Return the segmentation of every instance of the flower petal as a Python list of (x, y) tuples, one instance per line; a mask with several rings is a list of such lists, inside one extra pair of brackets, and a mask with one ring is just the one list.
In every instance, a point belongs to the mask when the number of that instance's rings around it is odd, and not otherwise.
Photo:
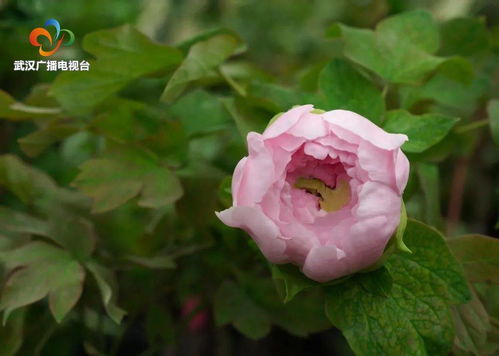
[(348, 133), (353, 133), (362, 139), (370, 142), (377, 147), (388, 150), (392, 150), (401, 146), (404, 142), (408, 140), (407, 136), (403, 134), (392, 134), (385, 131), (367, 119), (351, 111), (345, 110), (334, 110), (322, 114), (322, 115), (326, 121), (345, 130), (333, 130), (334, 133), (341, 138), (351, 142), (352, 138)]
[(286, 263), (290, 261), (285, 254), (286, 245), (285, 241), (279, 238), (279, 230), (275, 223), (262, 213), (259, 207), (238, 206), (230, 208), (220, 212), (216, 212), (217, 217), (226, 225), (243, 229), (250, 235), (257, 244), (262, 252), (269, 261), (273, 263)]

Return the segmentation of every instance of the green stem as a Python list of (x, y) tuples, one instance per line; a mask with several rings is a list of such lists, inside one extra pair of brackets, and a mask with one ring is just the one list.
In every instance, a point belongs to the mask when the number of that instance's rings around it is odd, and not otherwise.
[(456, 133), (460, 134), (475, 130), (476, 129), (480, 129), (480, 128), (488, 126), (489, 120), (487, 119), (483, 119), (481, 120), (477, 120), (465, 125), (456, 128)]
[(383, 88), (382, 92), (382, 96), (384, 100), (385, 99), (389, 90), (389, 83), (386, 83)]

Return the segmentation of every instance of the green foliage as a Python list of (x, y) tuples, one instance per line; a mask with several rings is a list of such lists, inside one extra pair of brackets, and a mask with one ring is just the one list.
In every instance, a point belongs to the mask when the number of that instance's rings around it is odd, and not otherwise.
[(64, 317), (74, 306), (80, 297), (82, 290), (82, 285), (85, 278), (85, 269), (67, 253), (61, 249), (42, 242), (32, 242), (16, 249), (0, 253), (0, 259), (7, 269), (14, 270), (6, 282), (0, 301), (0, 310), (4, 311), (4, 325), (11, 312), (22, 306), (28, 305), (48, 296), (50, 309), (56, 320), (60, 322)]
[(135, 78), (158, 71), (170, 69), (181, 61), (182, 55), (180, 51), (170, 47), (156, 44), (128, 24), (119, 28), (94, 32), (86, 36), (83, 43), (83, 48), (97, 58), (95, 61), (90, 61), (91, 65), (89, 72), (66, 72), (57, 77), (51, 89), (52, 93), (63, 107), (70, 112), (76, 114), (86, 114), (91, 112), (94, 107), (112, 94), (118, 91)]
[(466, 235), (448, 240), (449, 246), (464, 268), (467, 279), (471, 282), (482, 282), (495, 280), (499, 275), (499, 240), (497, 239), (482, 235)]
[(428, 114), (417, 116), (403, 110), (395, 110), (387, 113), (387, 119), (383, 126), (386, 131), (391, 132), (403, 133), (407, 135), (409, 139), (402, 147), (404, 151), (412, 153), (417, 153), (425, 151), (439, 142), (446, 136), (459, 119), (435, 114)]
[[(440, 229), (447, 225), (449, 235), (493, 230), (490, 219), (496, 216), (495, 181), (499, 135), (497, 15), (472, 0), (470, 7), (488, 17), (470, 17), (464, 6), (444, 6), (444, 1), (329, 1), (221, 2), (217, 0), (202, 8), (192, 0), (164, 5), (162, 1), (120, 3), (114, 0), (101, 4), (93, 0), (55, 7), (46, 2), (25, 1), (0, 3), (6, 17), (0, 32), (5, 54), (1, 63), (0, 120), (0, 151), (9, 153), (0, 155), (0, 307), (6, 324), (0, 327), (0, 355), (75, 354), (83, 349), (90, 354), (125, 354), (131, 342), (146, 355), (162, 354), (167, 343), (173, 352), (183, 353), (183, 339), (196, 342), (212, 327), (206, 325), (192, 332), (190, 322), (204, 314), (206, 324), (230, 325), (250, 339), (273, 338), (275, 326), (300, 338), (335, 327), (340, 328), (356, 355), (435, 355), (491, 355), (499, 349), (497, 240), (479, 234), (444, 239), (440, 233), (413, 218)], [(378, 262), (361, 272), (322, 284), (306, 278), (298, 267), (291, 265), (267, 266), (254, 243), (242, 233), (222, 225), (213, 214), (231, 205), (231, 175), (237, 162), (247, 154), (246, 137), (249, 131), (261, 132), (291, 106), (309, 104), (324, 110), (346, 109), (357, 112), (389, 132), (406, 134), (410, 139), (401, 147), (411, 162), (410, 182), (404, 197), (400, 224)], [(89, 72), (12, 72), (12, 60), (35, 59), (36, 51), (25, 39), (33, 27), (54, 16), (77, 35), (75, 44), (58, 52), (57, 59), (90, 61)], [(237, 355), (243, 343), (231, 333), (215, 331), (214, 344), (224, 340), (221, 348), (199, 351), (208, 355), (226, 349)], [(299, 341), (290, 342), (281, 335), (257, 347), (274, 344), (284, 353), (294, 353)], [(329, 332), (322, 347), (336, 354), (350, 353)], [(194, 311), (186, 315), (186, 300), (200, 300)], [(448, 200), (461, 208), (461, 216), (454, 217)]]
[(188, 83), (202, 78), (210, 73), (210, 71), (214, 70), (235, 52), (239, 44), (238, 40), (235, 36), (228, 34), (218, 34), (210, 38), (196, 43), (190, 47), (189, 52), (180, 66), (174, 73), (168, 83), (162, 95), (162, 100), (169, 102), (173, 101), (176, 97), (180, 95)]
[(442, 25), (442, 44), (441, 53), (444, 55), (453, 55), (472, 56), (484, 51), (488, 48), (489, 42), (489, 35), (487, 31), (485, 22), (483, 18), (456, 18), (447, 22)]
[(326, 99), (325, 106), (320, 108), (325, 110), (336, 109), (344, 109), (353, 111), (368, 118), (375, 123), (379, 124), (384, 113), (385, 103), (380, 91), (368, 80), (360, 74), (345, 60), (335, 59), (326, 66), (322, 71), (319, 78), (319, 86)]
[[(386, 261), (386, 269), (380, 269), (368, 274), (359, 274), (339, 285), (328, 288), (327, 303), (327, 313), (333, 324), (342, 330), (354, 352), (364, 355), (377, 354), (398, 355), (402, 354), (425, 355), (446, 355), (451, 347), (454, 336), (452, 316), (448, 307), (453, 304), (466, 302), (470, 297), (467, 285), (462, 276), (461, 267), (449, 251), (441, 234), (435, 230), (419, 222), (409, 220), (404, 237), (407, 244), (414, 253), (410, 254), (403, 252), (395, 253)], [(389, 275), (392, 280), (391, 286), (386, 281)]]
[(495, 141), (499, 144), (499, 100), (491, 100), (487, 108), (490, 122), (489, 120), (492, 135)]
[(434, 70), (446, 60), (434, 55), (439, 46), (439, 36), (438, 27), (428, 12), (418, 10), (397, 15), (382, 21), (376, 26), (376, 31), (354, 28), (339, 24), (333, 26), (327, 31), (330, 37), (341, 36), (345, 43), (345, 55), (350, 59), (375, 72), (388, 81), (395, 83), (413, 83), (421, 81), (425, 75)]
[(270, 330), (271, 323), (268, 317), (262, 309), (257, 305), (233, 282), (227, 282), (221, 285), (217, 293), (214, 306), (216, 313), (216, 319), (218, 324), (222, 324), (231, 322), (241, 332), (251, 338), (257, 339), (267, 335)]
[(180, 198), (182, 194), (182, 188), (178, 179), (168, 167), (160, 164), (157, 157), (146, 151), (130, 148), (118, 147), (104, 157), (87, 161), (81, 167), (82, 172), (75, 178), (74, 185), (94, 199), (93, 212), (104, 212), (115, 208), (125, 203), (140, 193), (139, 206), (150, 207), (158, 208), (172, 203)]

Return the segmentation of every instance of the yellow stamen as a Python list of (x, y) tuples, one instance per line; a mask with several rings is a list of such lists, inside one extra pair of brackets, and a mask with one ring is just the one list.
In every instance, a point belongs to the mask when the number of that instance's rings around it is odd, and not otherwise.
[(312, 194), (319, 195), (320, 197), (319, 203), (322, 210), (329, 212), (338, 211), (347, 204), (350, 200), (351, 195), (350, 186), (347, 181), (343, 180), (339, 181), (335, 189), (332, 189), (319, 179), (315, 178), (298, 178), (294, 185), (296, 188), (303, 189)]

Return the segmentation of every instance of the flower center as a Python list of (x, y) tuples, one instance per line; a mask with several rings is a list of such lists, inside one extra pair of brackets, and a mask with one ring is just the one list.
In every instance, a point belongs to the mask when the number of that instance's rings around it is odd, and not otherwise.
[(350, 186), (346, 180), (340, 180), (334, 189), (333, 189), (328, 186), (322, 181), (316, 178), (306, 178), (300, 177), (295, 181), (294, 187), (300, 189), (305, 189), (308, 193), (313, 194), (319, 197), (319, 204), (321, 209), (327, 212), (335, 212), (347, 205), (350, 200), (351, 194)]

